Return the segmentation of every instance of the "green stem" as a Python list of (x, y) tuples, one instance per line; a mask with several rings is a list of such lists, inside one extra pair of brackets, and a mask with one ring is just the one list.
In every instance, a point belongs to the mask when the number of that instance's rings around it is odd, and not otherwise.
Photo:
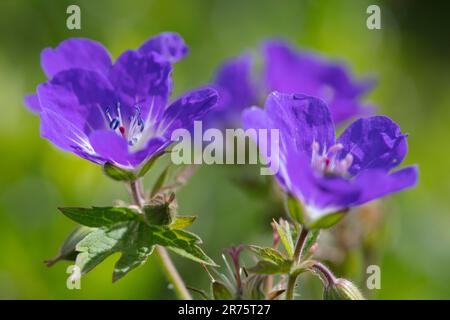
[[(179, 299), (186, 300), (192, 300), (192, 297), (187, 289), (185, 284), (179, 273), (173, 263), (166, 249), (160, 246), (156, 246), (156, 255), (168, 280), (172, 284), (176, 294)], [(144, 201), (142, 198), (142, 186), (140, 181), (130, 181), (130, 189), (134, 204), (142, 208)]]
[(174, 265), (166, 249), (160, 246), (156, 246), (156, 255), (165, 274), (170, 283), (172, 284), (177, 295), (179, 299), (184, 300), (192, 300), (191, 296), (185, 285), (183, 280)]
[[(298, 265), (300, 263), (301, 257), (303, 250), (309, 231), (306, 227), (302, 227), (301, 231), (298, 238), (295, 248), (293, 257), (294, 265)], [(289, 275), (286, 294), (286, 299), (289, 300), (293, 300), (294, 296), (294, 291), (295, 285), (298, 275)]]

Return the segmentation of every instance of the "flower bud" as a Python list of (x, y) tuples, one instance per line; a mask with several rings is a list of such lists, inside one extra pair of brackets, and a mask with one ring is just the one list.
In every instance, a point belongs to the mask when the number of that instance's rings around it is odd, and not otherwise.
[(169, 225), (173, 222), (176, 210), (176, 205), (173, 199), (166, 199), (162, 196), (160, 197), (156, 197), (147, 204), (145, 204), (143, 208), (143, 212), (145, 217), (145, 221), (149, 224), (160, 225), (165, 225), (165, 226)]
[(336, 279), (334, 283), (330, 284), (325, 288), (323, 296), (325, 300), (365, 300), (365, 299), (357, 287), (351, 282), (345, 279), (340, 278)]

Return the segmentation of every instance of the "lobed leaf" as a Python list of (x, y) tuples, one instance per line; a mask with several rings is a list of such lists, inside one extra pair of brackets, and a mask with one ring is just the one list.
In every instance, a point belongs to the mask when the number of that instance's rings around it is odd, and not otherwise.
[(124, 207), (93, 207), (89, 208), (75, 207), (62, 207), (58, 208), (63, 214), (72, 220), (84, 226), (97, 228), (98, 227), (103, 227), (110, 226), (117, 223), (128, 221), (135, 220), (139, 218), (139, 214), (134, 210), (130, 208)]

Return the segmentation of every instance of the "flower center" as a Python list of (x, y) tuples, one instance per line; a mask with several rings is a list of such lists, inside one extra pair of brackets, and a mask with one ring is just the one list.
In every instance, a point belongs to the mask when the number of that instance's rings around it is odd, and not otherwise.
[(135, 106), (135, 110), (133, 115), (131, 115), (127, 121), (123, 118), (121, 110), (120, 103), (117, 104), (113, 111), (109, 106), (105, 111), (106, 119), (108, 127), (119, 135), (126, 139), (130, 146), (134, 146), (139, 140), (144, 130), (144, 123), (141, 117), (141, 111), (138, 105)]
[(320, 173), (324, 175), (335, 176), (349, 176), (348, 170), (353, 162), (353, 158), (352, 154), (348, 153), (341, 161), (336, 158), (337, 153), (343, 149), (343, 145), (339, 143), (331, 146), (327, 151), (325, 147), (322, 153), (320, 153), (320, 147), (317, 142), (313, 142), (312, 147), (312, 156), (311, 165)]

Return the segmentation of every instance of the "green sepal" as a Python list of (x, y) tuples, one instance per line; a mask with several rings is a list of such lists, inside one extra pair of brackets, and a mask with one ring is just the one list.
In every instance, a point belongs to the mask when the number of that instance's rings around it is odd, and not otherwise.
[(112, 164), (108, 162), (106, 162), (103, 166), (103, 170), (106, 175), (114, 180), (119, 181), (132, 181), (136, 180), (136, 176), (132, 171), (121, 168)]
[(303, 209), (301, 204), (293, 195), (289, 194), (287, 196), (287, 210), (289, 215), (292, 219), (298, 223), (303, 224), (304, 224), (305, 220)]
[(327, 214), (323, 216), (311, 223), (306, 223), (307, 228), (311, 230), (314, 229), (326, 229), (331, 227), (338, 223), (345, 215), (348, 211), (340, 211), (333, 213)]
[(137, 176), (137, 177), (141, 177), (145, 175), (154, 165), (159, 158), (167, 152), (165, 152), (163, 151), (153, 156), (144, 163), (138, 171)]

